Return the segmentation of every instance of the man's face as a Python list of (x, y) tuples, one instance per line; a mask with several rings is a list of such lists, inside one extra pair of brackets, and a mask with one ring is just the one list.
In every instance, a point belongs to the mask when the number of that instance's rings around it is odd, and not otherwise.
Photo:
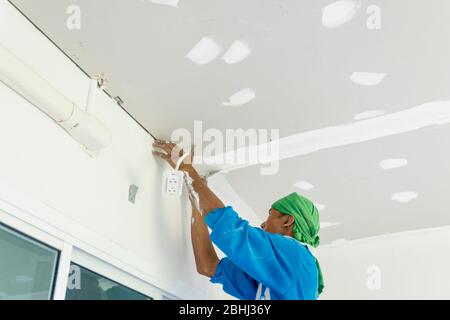
[(287, 234), (289, 228), (293, 223), (293, 217), (288, 215), (283, 214), (275, 209), (272, 208), (269, 210), (269, 214), (265, 222), (261, 223), (261, 228), (268, 232), (272, 233), (283, 234)]

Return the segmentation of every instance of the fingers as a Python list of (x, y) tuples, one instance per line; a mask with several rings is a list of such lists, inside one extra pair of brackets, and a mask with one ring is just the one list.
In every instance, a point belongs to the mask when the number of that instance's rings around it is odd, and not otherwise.
[(172, 159), (172, 161), (176, 162), (176, 158), (177, 159), (185, 154), (183, 149), (178, 147), (178, 145), (172, 142), (168, 141), (159, 140), (155, 140), (154, 144), (153, 142), (153, 147), (155, 147), (161, 149), (167, 153), (168, 154), (169, 154)]
[[(152, 144), (154, 148), (158, 148), (164, 152), (155, 151), (154, 154), (159, 156), (165, 160), (170, 161), (171, 165), (176, 163), (179, 158), (185, 154), (184, 150), (174, 143), (169, 141), (159, 140), (155, 140)], [(189, 158), (183, 161), (183, 163), (191, 164), (191, 159), (193, 159), (195, 148), (192, 144)]]
[(172, 142), (159, 140), (155, 140), (155, 141), (152, 146), (162, 149), (168, 153), (171, 153), (172, 149), (177, 145), (173, 143)]
[(161, 145), (172, 144), (170, 143), (174, 144), (172, 142), (164, 140), (156, 139), (153, 144)]
[(169, 161), (171, 160), (169, 156), (166, 154), (162, 152), (154, 151), (152, 151), (152, 154), (161, 158), (165, 160)]

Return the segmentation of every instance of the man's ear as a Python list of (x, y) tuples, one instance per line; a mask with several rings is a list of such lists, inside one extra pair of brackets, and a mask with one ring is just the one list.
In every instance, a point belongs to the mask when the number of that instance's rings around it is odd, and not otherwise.
[(289, 226), (293, 225), (295, 220), (293, 216), (287, 215), (285, 217), (284, 225), (285, 227), (289, 227)]

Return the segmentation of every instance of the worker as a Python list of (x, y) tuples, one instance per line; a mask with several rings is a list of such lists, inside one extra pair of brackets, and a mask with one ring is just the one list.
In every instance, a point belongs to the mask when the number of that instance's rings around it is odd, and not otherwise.
[[(210, 282), (222, 284), (224, 291), (238, 299), (251, 300), (315, 300), (324, 288), (323, 279), (318, 261), (309, 250), (308, 245), (316, 248), (319, 244), (319, 212), (310, 200), (294, 192), (273, 203), (269, 211), (266, 221), (261, 224), (261, 228), (250, 226), (248, 221), (240, 218), (231, 206), (225, 206), (209, 187), (206, 182), (192, 166), (192, 153), (179, 167), (190, 177), (192, 191), (189, 196), (192, 206), (191, 236), (197, 272), (210, 278)], [(174, 168), (183, 151), (175, 143), (157, 140), (153, 144), (154, 148), (153, 154), (165, 160)], [(225, 258), (219, 259), (213, 247), (213, 243), (225, 254)], [(208, 226), (212, 230), (210, 235)]]

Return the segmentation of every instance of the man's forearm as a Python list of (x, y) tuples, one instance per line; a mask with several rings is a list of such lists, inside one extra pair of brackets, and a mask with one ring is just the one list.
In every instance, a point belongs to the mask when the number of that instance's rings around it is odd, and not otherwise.
[(199, 202), (201, 211), (204, 216), (211, 211), (218, 208), (223, 208), (224, 206), (223, 202), (218, 198), (202, 179), (198, 173), (193, 166), (190, 166), (188, 170), (186, 170), (190, 176), (193, 180), (192, 185), (194, 189), (197, 193), (199, 197)]
[(191, 238), (194, 254), (197, 271), (201, 274), (210, 277), (214, 275), (216, 268), (219, 262), (219, 260), (212, 244), (207, 226), (204, 220), (204, 218), (197, 209), (193, 205), (192, 211), (191, 234)]
[(192, 187), (199, 197), (199, 205), (202, 212), (198, 211), (196, 207), (193, 204), (192, 211), (191, 237), (194, 254), (197, 270), (200, 274), (210, 277), (214, 275), (219, 260), (212, 244), (207, 226), (204, 220), (205, 215), (212, 210), (224, 207), (222, 202), (209, 188), (206, 183), (192, 166), (190, 166), (187, 171), (192, 180)]

